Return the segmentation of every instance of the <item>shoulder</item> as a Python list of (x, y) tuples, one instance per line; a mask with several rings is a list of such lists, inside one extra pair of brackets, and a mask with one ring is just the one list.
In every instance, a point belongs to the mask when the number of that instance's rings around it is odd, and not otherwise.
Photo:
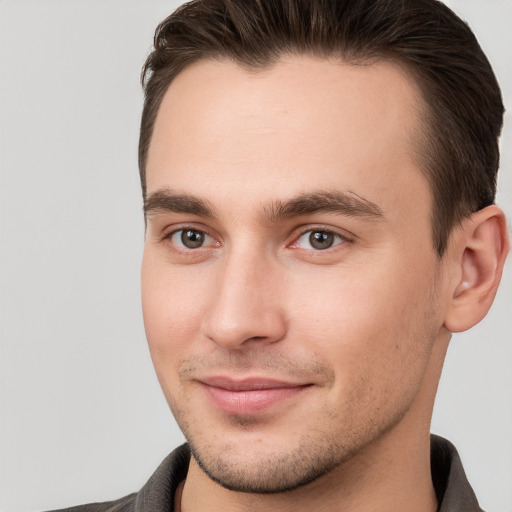
[(439, 507), (438, 512), (483, 512), (478, 503), (478, 501), (464, 471), (460, 457), (454, 445), (447, 440), (439, 436), (431, 435), (431, 463), (432, 479), (439, 503)]
[(49, 512), (131, 512), (135, 510), (135, 504), (137, 496), (137, 493), (133, 493), (120, 499), (112, 501), (99, 503), (92, 503), (83, 505), (75, 506), (68, 508), (51, 511)]
[(173, 451), (160, 465), (139, 492), (134, 493), (113, 501), (86, 504), (48, 512), (173, 512), (174, 495), (179, 484), (186, 476), (190, 459), (190, 452), (187, 445), (182, 445)]

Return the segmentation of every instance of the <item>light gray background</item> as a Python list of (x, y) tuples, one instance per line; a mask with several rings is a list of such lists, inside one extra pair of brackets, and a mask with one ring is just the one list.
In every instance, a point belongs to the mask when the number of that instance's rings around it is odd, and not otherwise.
[[(175, 8), (177, 1), (147, 0), (0, 0), (0, 124), (1, 306), (0, 511), (27, 512), (113, 498), (138, 490), (165, 455), (182, 440), (155, 379), (144, 337), (139, 298), (139, 271), (143, 234), (136, 151), (142, 95), (138, 83), (140, 68), (150, 48), (154, 26)], [(512, 512), (512, 275), (510, 261), (501, 290), (489, 317), (471, 332), (454, 338), (441, 384), (432, 430), (455, 441), (482, 505), (490, 512)], [(454, 0), (448, 3), (470, 22), (493, 63), (502, 85), (507, 105), (512, 111), (512, 0)], [(510, 220), (512, 212), (512, 119), (509, 112), (504, 137), (499, 200)]]

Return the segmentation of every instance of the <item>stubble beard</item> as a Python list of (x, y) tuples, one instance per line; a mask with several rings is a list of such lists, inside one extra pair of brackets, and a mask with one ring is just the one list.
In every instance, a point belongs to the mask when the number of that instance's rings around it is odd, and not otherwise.
[[(335, 436), (326, 432), (313, 432), (303, 436), (286, 451), (274, 451), (270, 453), (263, 448), (260, 454), (255, 455), (252, 449), (250, 457), (245, 456), (245, 448), (231, 444), (228, 439), (223, 446), (216, 446), (203, 439), (201, 433), (192, 433), (188, 423), (180, 421), (181, 412), (174, 410), (175, 416), (188, 442), (191, 454), (199, 467), (212, 481), (229, 490), (243, 493), (266, 494), (276, 494), (292, 491), (312, 483), (345, 464), (357, 454), (400, 422), (406, 411), (398, 413), (383, 425), (369, 425), (355, 434), (344, 436)], [(239, 417), (232, 420), (243, 429), (247, 426), (246, 418)], [(340, 437), (345, 439), (345, 444), (340, 443)]]
[[(339, 461), (333, 456), (333, 452), (318, 445), (314, 446), (311, 440), (304, 439), (295, 450), (285, 453), (274, 453), (264, 456), (258, 461), (233, 460), (229, 457), (216, 456), (200, 451), (193, 441), (189, 443), (192, 455), (200, 468), (210, 479), (228, 490), (245, 493), (266, 494), (273, 494), (291, 491), (306, 485), (314, 481), (332, 470), (338, 465)], [(238, 455), (243, 458), (243, 453)]]

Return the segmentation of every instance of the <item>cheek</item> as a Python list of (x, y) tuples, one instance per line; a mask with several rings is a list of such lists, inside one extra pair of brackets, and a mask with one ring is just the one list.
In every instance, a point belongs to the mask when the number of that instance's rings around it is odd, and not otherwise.
[[(141, 280), (142, 306), (146, 335), (154, 365), (157, 373), (162, 373), (164, 369), (173, 365), (179, 360), (193, 339), (197, 337), (202, 315), (201, 300), (203, 296), (200, 285), (201, 277), (198, 273), (172, 271), (172, 267), (145, 253), (143, 260)], [(169, 372), (170, 376), (175, 372)]]
[[(397, 267), (378, 272), (352, 272), (348, 275), (332, 275), (319, 286), (319, 279), (301, 283), (301, 288), (310, 290), (294, 306), (294, 318), (289, 324), (295, 326), (297, 336), (303, 339), (318, 356), (332, 366), (336, 376), (336, 386), (358, 396), (370, 393), (381, 395), (405, 389), (405, 381), (412, 387), (418, 387), (425, 369), (436, 331), (435, 316), (432, 312), (431, 276), (405, 277), (401, 267)], [(304, 338), (306, 332), (309, 336)]]

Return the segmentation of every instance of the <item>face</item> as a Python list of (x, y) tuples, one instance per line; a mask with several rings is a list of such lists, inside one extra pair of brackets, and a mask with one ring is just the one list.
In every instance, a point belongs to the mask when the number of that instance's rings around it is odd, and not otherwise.
[(199, 465), (213, 479), (227, 488), (255, 492), (274, 492), (299, 487), (343, 465), (399, 425), (419, 399), (429, 365), (431, 351), (443, 323), (438, 288), (439, 264), (431, 239), (431, 202), (428, 185), (419, 169), (413, 152), (420, 98), (414, 83), (404, 71), (388, 62), (362, 66), (304, 57), (291, 57), (262, 72), (249, 72), (230, 62), (200, 62), (180, 73), (167, 92), (158, 114), (147, 163), (147, 228), (142, 273), (143, 312), (150, 350), (162, 389)]

